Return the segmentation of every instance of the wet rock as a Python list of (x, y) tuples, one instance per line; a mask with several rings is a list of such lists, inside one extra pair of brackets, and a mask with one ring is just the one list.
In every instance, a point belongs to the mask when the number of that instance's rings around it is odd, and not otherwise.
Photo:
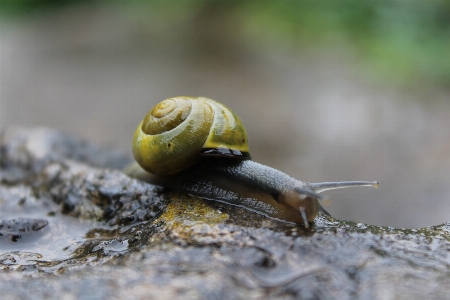
[(320, 215), (309, 229), (292, 224), (278, 222), (239, 208), (159, 189), (153, 186), (130, 178), (114, 168), (124, 166), (131, 160), (125, 155), (103, 149), (50, 130), (42, 129), (7, 129), (0, 136), (0, 219), (22, 223), (29, 232), (33, 232), (33, 222), (48, 221), (48, 225), (40, 230), (43, 234), (34, 238), (32, 242), (22, 239), (15, 243), (0, 243), (0, 294), (22, 299), (73, 297), (82, 299), (103, 298), (147, 298), (170, 299), (176, 298), (233, 299), (273, 298), (286, 299), (360, 299), (413, 298), (442, 299), (447, 297), (450, 284), (450, 223), (413, 230), (404, 230), (336, 220)]
[(20, 218), (16, 219), (10, 220), (5, 220), (0, 222), (0, 237), (5, 237), (13, 242), (17, 242), (24, 235), (28, 235), (34, 232), (38, 231), (48, 225), (48, 221), (44, 219), (29, 219)]
[(44, 128), (9, 128), (8, 130), (0, 130), (0, 182), (11, 184), (33, 180), (32, 177), (51, 162), (56, 161), (74, 160), (88, 164), (95, 167), (105, 167), (117, 169), (121, 169), (128, 164), (131, 160), (129, 156), (114, 150), (106, 151), (100, 147), (57, 131)]

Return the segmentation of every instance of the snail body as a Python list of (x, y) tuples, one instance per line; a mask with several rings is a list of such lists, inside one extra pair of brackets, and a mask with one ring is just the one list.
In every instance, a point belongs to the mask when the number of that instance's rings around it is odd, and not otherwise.
[(361, 181), (312, 183), (300, 181), (276, 169), (252, 161), (249, 151), (247, 135), (239, 117), (225, 106), (211, 99), (200, 97), (177, 97), (164, 100), (155, 106), (138, 126), (133, 138), (133, 154), (137, 163), (129, 167), (125, 172), (132, 176), (156, 185), (202, 197), (242, 207), (273, 218), (305, 225), (306, 228), (316, 217), (320, 211), (325, 212), (317, 200), (324, 198), (319, 192), (330, 189), (354, 186), (377, 186), (376, 182)]

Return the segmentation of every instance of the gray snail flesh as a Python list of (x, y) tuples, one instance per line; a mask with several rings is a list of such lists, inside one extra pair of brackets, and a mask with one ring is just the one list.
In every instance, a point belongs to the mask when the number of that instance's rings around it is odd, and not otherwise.
[[(134, 139), (133, 153), (137, 162), (124, 171), (129, 175), (156, 185), (208, 199), (239, 206), (275, 219), (302, 224), (306, 227), (315, 219), (320, 211), (327, 214), (318, 201), (324, 198), (320, 193), (325, 190), (357, 186), (373, 186), (377, 188), (378, 182), (360, 181), (312, 183), (300, 181), (276, 169), (252, 161), (248, 150), (246, 133), (238, 117), (233, 113), (224, 112), (229, 109), (214, 100), (205, 98), (178, 97), (166, 99), (156, 106), (138, 127)], [(226, 146), (224, 142), (218, 142), (219, 148), (209, 141), (204, 143), (204, 147), (196, 150), (193, 154), (189, 155), (190, 165), (174, 172), (167, 168), (167, 163), (171, 158), (164, 157), (164, 173), (160, 174), (152, 168), (148, 170), (146, 160), (151, 160), (153, 152), (165, 149), (173, 150), (176, 146), (185, 147), (174, 138), (173, 124), (169, 128), (173, 136), (157, 143), (152, 138), (151, 142), (144, 140), (148, 135), (145, 125), (150, 114), (160, 116), (157, 109), (158, 105), (166, 112), (177, 115), (178, 123), (189, 124), (190, 131), (196, 127), (188, 116), (184, 116), (175, 109), (186, 107), (185, 101), (189, 101), (191, 115), (194, 110), (193, 105), (200, 101), (202, 105), (212, 105), (212, 124), (215, 119), (225, 119), (228, 123), (232, 118), (231, 124), (238, 127), (227, 128), (222, 124), (215, 128), (215, 132), (219, 134), (212, 140), (217, 143), (217, 137), (221, 134), (228, 135), (228, 143), (233, 139), (238, 140), (239, 145)], [(155, 136), (159, 139), (163, 132), (157, 132)], [(196, 119), (204, 117), (194, 114)], [(192, 144), (189, 137), (187, 144)]]

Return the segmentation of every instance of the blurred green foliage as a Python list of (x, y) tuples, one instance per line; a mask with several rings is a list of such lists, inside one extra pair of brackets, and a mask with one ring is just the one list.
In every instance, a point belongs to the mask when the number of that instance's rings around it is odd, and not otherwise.
[(95, 1), (83, 0), (0, 0), (0, 8), (2, 15), (8, 14), (15, 16), (20, 16), (27, 13), (42, 9), (53, 9), (65, 6), (82, 2), (93, 2)]
[(237, 1), (201, 0), (193, 1), (104, 1), (68, 0), (0, 0), (0, 10), (3, 15), (21, 15), (38, 10), (47, 9), (57, 9), (63, 6), (72, 5), (76, 2), (107, 4), (115, 3), (124, 6), (142, 7), (146, 10), (158, 10), (169, 18), (176, 12), (177, 18), (184, 14), (186, 20), (211, 20), (210, 13), (220, 11), (231, 33), (237, 35), (236, 39), (244, 43), (249, 41), (261, 43), (268, 46), (275, 45), (298, 51), (325, 51), (353, 57), (373, 76), (383, 81), (392, 82), (403, 85), (428, 84), (450, 87), (450, 0), (421, 1), (417, 0), (375, 1), (368, 0), (314, 1), (287, 1), (283, 0)]
[(315, 48), (319, 47), (332, 49), (347, 49), (349, 53), (360, 58), (362, 64), (366, 64), (375, 76), (402, 84), (414, 84), (421, 82), (442, 85), (450, 87), (450, 0), (432, 1), (364, 1), (343, 0), (339, 1), (266, 1), (264, 6), (259, 2), (247, 2), (244, 6), (252, 26), (257, 26), (266, 35), (282, 33), (290, 42)]

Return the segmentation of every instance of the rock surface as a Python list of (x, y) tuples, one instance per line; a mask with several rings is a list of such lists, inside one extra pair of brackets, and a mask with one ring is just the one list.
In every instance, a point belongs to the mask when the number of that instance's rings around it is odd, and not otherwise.
[(120, 170), (131, 161), (128, 156), (90, 144), (52, 130), (9, 128), (0, 132), (0, 243), (0, 293), (4, 299), (25, 299), (74, 297), (81, 299), (121, 299), (126, 298), (157, 299), (191, 298), (214, 299), (255, 299), (268, 298), (293, 299), (444, 299), (450, 291), (450, 223), (414, 230), (404, 230), (336, 220), (320, 215), (310, 229), (269, 219), (242, 209), (160, 189), (126, 176)]

